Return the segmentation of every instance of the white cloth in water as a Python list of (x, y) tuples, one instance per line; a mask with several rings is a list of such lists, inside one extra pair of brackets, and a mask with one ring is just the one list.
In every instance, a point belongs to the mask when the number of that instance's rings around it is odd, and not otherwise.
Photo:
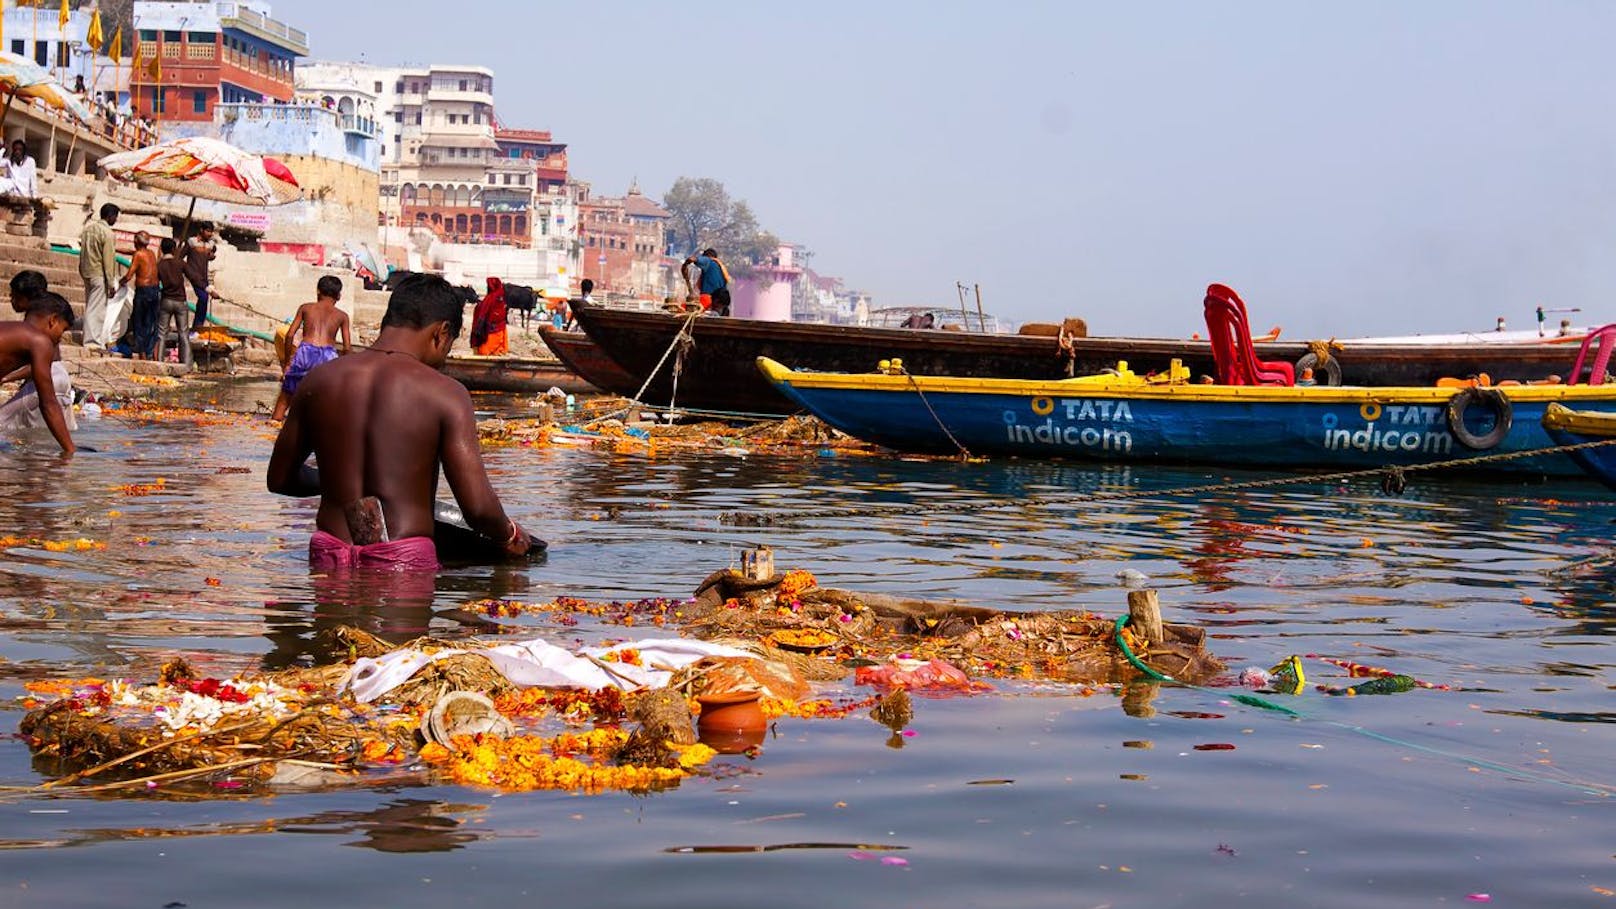
[[(473, 650), (449, 649), (430, 654), (404, 647), (377, 658), (358, 658), (342, 686), (362, 702), (372, 702), (400, 685), (429, 663), (462, 653), (474, 653), (485, 657), (512, 683), (522, 687), (628, 688), (665, 686), (671, 678), (670, 669), (679, 669), (708, 657), (751, 657), (755, 656), (737, 648), (686, 639), (656, 639), (623, 643), (612, 647), (586, 648), (576, 654), (542, 640), (536, 639)], [(607, 653), (636, 649), (642, 665), (611, 663), (609, 672), (596, 661)]]
[[(40, 411), (37, 389), (33, 379), (24, 381), (12, 398), (0, 407), (0, 431), (11, 433), (46, 428), (43, 415)], [(62, 406), (67, 427), (71, 431), (77, 428), (73, 410), (73, 391), (69, 374), (61, 360), (52, 363), (51, 376), (56, 397)]]

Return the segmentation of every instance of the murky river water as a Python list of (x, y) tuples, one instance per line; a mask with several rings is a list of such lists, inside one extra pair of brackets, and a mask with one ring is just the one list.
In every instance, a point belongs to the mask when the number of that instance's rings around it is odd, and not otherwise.
[[(522, 570), (478, 568), (446, 571), (427, 610), (361, 615), (313, 587), (302, 558), (313, 510), (261, 491), (271, 428), (248, 420), (137, 422), (106, 418), (80, 433), (100, 450), (62, 467), (39, 442), (0, 454), (0, 534), (106, 540), (105, 551), (54, 553), (15, 547), (0, 556), (0, 729), (15, 731), (23, 679), (150, 674), (176, 652), (218, 674), (292, 660), (316, 623), (356, 619), (400, 632), (457, 633), (452, 607), (490, 594), (541, 602), (562, 594), (602, 599), (682, 595), (752, 542), (770, 542), (778, 565), (810, 569), (827, 585), (1033, 609), (1081, 607), (1109, 615), (1126, 608), (1118, 570), (1140, 570), (1160, 592), (1169, 619), (1207, 625), (1214, 650), (1236, 669), (1306, 653), (1384, 666), (1455, 689), (1353, 699), (1305, 692), (1300, 720), (1231, 703), (1222, 692), (1165, 687), (1131, 716), (1113, 691), (1086, 697), (1058, 686), (1008, 685), (980, 697), (918, 701), (913, 736), (890, 748), (888, 730), (867, 719), (782, 720), (758, 757), (719, 758), (721, 772), (652, 796), (516, 794), (414, 784), (268, 796), (0, 797), (0, 906), (858, 906), (1391, 906), (1444, 905), (1616, 905), (1615, 789), (1611, 498), (1593, 484), (1507, 485), (1426, 480), (1395, 500), (1364, 484), (1094, 501), (1097, 488), (1173, 489), (1224, 477), (1202, 470), (1123, 470), (1011, 461), (968, 465), (876, 459), (626, 455), (578, 448), (497, 449), (489, 462), (511, 510), (552, 545), (547, 562)], [(720, 524), (721, 513), (852, 507), (866, 514), (750, 528)], [(40, 783), (24, 743), (0, 740), (0, 786)], [(563, 643), (621, 636), (624, 628), (535, 628)], [(905, 865), (860, 859), (853, 843), (897, 847)], [(1338, 667), (1304, 658), (1310, 682), (1347, 684)], [(681, 846), (832, 846), (693, 854)], [(161, 482), (138, 497), (120, 487)]]

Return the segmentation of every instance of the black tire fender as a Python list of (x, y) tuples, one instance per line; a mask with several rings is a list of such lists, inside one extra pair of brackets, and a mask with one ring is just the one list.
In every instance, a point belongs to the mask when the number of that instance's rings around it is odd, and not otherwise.
[(1335, 387), (1342, 385), (1342, 372), (1338, 357), (1332, 356), (1324, 362), (1322, 367), (1324, 371), (1323, 382), (1319, 381), (1317, 371), (1320, 367), (1317, 354), (1310, 352), (1298, 359), (1295, 364), (1295, 375), (1299, 380), (1305, 370), (1310, 369), (1315, 370), (1315, 383)]
[[(1455, 395), (1447, 404), (1446, 415), (1449, 431), (1463, 446), (1475, 450), (1486, 450), (1494, 448), (1506, 438), (1512, 426), (1512, 406), (1506, 395), (1498, 389), (1486, 388), (1467, 388)], [(1496, 414), (1495, 426), (1484, 435), (1477, 435), (1468, 429), (1465, 422), (1466, 413), (1473, 407), (1486, 407)]]

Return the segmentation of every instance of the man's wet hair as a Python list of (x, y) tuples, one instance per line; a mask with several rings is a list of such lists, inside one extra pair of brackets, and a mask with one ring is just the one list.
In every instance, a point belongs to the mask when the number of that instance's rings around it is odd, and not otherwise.
[(47, 291), (30, 302), (25, 314), (25, 318), (47, 319), (52, 316), (57, 316), (64, 320), (66, 328), (70, 330), (74, 328), (76, 323), (73, 311), (67, 300), (58, 293)]
[(583, 295), (587, 295), (591, 293), (594, 287), (594, 282), (590, 279), (586, 278), (581, 281), (580, 290)]
[(174, 239), (167, 237), (163, 237), (160, 242), (160, 252), (165, 256), (172, 254), (177, 250), (178, 246)]
[(440, 321), (447, 322), (452, 336), (457, 338), (461, 333), (465, 300), (454, 286), (440, 276), (416, 273), (412, 274), (400, 281), (390, 297), (387, 308), (381, 323), (382, 327), (424, 328)]
[(341, 280), (334, 276), (327, 275), (320, 278), (316, 284), (317, 295), (337, 300), (341, 298), (343, 286)]
[(104, 203), (99, 210), (99, 215), (103, 221), (110, 221), (120, 216), (121, 210), (116, 204), (110, 203)]
[(37, 299), (48, 292), (48, 282), (46, 278), (41, 272), (34, 270), (24, 270), (19, 272), (10, 279), (9, 288), (12, 294), (24, 300), (32, 300)]
[(717, 250), (713, 248), (708, 248), (702, 251), (702, 255), (710, 258), (719, 256)]

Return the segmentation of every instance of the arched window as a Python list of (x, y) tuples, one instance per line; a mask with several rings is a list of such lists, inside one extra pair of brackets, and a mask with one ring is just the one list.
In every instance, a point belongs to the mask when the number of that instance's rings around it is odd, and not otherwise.
[(482, 235), (483, 231), (483, 217), (479, 214), (472, 214), (469, 221), (470, 232), (476, 235)]
[(405, 205), (414, 205), (416, 202), (416, 187), (410, 183), (404, 183), (401, 189), (401, 202)]
[(440, 185), (433, 185), (430, 191), (429, 204), (433, 207), (442, 207), (445, 203), (445, 193), (444, 188)]
[(464, 214), (460, 214), (455, 217), (455, 225), (454, 229), (458, 233), (464, 234), (468, 229), (468, 217)]
[(514, 217), (514, 232), (519, 237), (525, 237), (528, 232), (527, 216), (519, 214)]
[(512, 232), (511, 216), (507, 215), (501, 215), (499, 218), (499, 234), (509, 236)]

